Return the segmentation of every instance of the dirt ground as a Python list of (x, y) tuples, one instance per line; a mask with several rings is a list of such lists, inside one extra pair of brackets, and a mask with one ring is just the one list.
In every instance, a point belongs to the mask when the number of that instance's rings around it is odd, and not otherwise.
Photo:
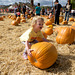
[[(75, 41), (74, 43), (70, 45), (66, 44), (62, 45), (63, 44), (57, 44), (56, 39), (56, 35), (55, 31), (52, 35), (50, 35), (46, 38), (49, 39), (51, 43), (53, 43), (56, 48), (58, 53), (58, 57), (54, 65), (53, 64), (50, 68), (43, 70), (39, 69), (32, 65), (31, 64), (29, 61), (30, 60), (24, 60), (23, 57), (23, 52), (25, 47), (20, 41), (19, 37), (31, 26), (30, 23), (31, 25), (31, 21), (30, 19), (26, 20), (26, 23), (21, 23), (17, 26), (12, 26), (11, 23), (12, 20), (6, 17), (5, 19), (4, 17), (4, 21), (0, 21), (0, 75), (75, 75)], [(71, 26), (73, 22), (69, 22), (69, 24), (65, 26), (70, 26)], [(53, 29), (57, 27), (60, 27), (57, 25), (52, 27), (54, 28)], [(44, 24), (43, 32), (46, 27)], [(66, 25), (59, 24), (61, 25), (59, 26), (64, 26)], [(46, 18), (45, 21), (47, 20)]]

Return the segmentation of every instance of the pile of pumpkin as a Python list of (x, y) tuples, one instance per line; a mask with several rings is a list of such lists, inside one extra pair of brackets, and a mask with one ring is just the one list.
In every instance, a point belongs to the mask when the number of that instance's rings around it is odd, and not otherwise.
[(11, 25), (17, 26), (20, 22), (26, 22), (26, 20), (23, 14), (21, 14), (21, 17), (17, 17), (14, 15), (8, 15), (8, 18), (11, 18), (13, 21), (12, 20)]
[[(75, 20), (74, 18), (69, 18), (69, 22), (74, 22)], [(67, 25), (68, 23), (68, 21), (63, 21), (62, 23), (63, 25)]]

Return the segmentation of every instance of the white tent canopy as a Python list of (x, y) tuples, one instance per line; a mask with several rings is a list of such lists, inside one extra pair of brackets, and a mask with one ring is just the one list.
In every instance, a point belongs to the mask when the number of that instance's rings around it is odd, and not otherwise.
[(9, 6), (8, 9), (14, 9), (14, 7), (13, 6)]

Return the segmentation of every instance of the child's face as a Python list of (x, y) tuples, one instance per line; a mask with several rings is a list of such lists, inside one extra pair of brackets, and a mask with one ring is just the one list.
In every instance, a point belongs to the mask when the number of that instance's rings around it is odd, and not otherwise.
[(44, 21), (43, 21), (39, 19), (38, 21), (37, 19), (37, 22), (35, 26), (35, 27), (37, 31), (41, 31), (41, 30), (43, 27)]

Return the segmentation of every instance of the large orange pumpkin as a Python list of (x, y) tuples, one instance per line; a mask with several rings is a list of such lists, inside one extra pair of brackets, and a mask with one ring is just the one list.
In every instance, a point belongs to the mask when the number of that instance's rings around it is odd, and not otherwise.
[(57, 52), (57, 51), (54, 45), (48, 42), (41, 42), (37, 43), (31, 46), (31, 49), (34, 50), (30, 53), (32, 53), (32, 57), (28, 56), (28, 58), (32, 65), (33, 65), (41, 69), (45, 69), (51, 66), (55, 63), (56, 60), (58, 55)]
[(47, 35), (51, 35), (53, 33), (53, 29), (51, 28), (47, 28), (46, 27), (45, 32)]
[(74, 41), (74, 30), (72, 28), (68, 27), (62, 27), (61, 29), (60, 27), (58, 34), (56, 38), (57, 43), (60, 44), (72, 44)]
[(52, 22), (50, 20), (50, 19), (46, 21), (45, 24), (46, 25), (52, 25)]

